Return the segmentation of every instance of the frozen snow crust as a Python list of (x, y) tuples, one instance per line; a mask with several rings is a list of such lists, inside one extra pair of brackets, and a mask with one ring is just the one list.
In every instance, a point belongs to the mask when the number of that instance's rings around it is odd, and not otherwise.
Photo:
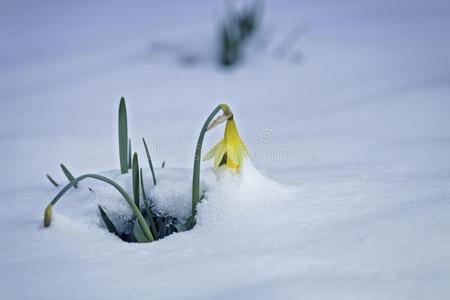
[[(263, 175), (247, 159), (239, 175), (226, 169), (215, 170), (208, 168), (202, 172), (202, 186), (206, 191), (206, 198), (199, 204), (196, 227), (191, 231), (175, 234), (150, 244), (129, 244), (108, 233), (98, 214), (97, 203), (103, 204), (110, 211), (123, 213), (129, 210), (123, 199), (107, 185), (87, 180), (81, 183), (79, 189), (70, 191), (54, 208), (54, 219), (49, 229), (42, 228), (42, 212), (46, 202), (57, 192), (52, 188), (26, 190), (9, 195), (13, 205), (1, 212), (4, 231), (2, 235), (2, 271), (13, 276), (4, 278), (1, 293), (13, 298), (32, 297), (31, 291), (38, 291), (38, 299), (59, 299), (67, 296), (67, 289), (71, 290), (70, 299), (104, 298), (140, 297), (151, 290), (156, 299), (178, 299), (181, 293), (187, 299), (233, 298), (242, 299), (272, 299), (300, 293), (314, 299), (338, 294), (346, 297), (376, 299), (387, 295), (402, 298), (421, 299), (422, 292), (439, 298), (448, 292), (448, 262), (443, 258), (450, 249), (446, 233), (449, 225), (450, 204), (425, 182), (421, 193), (402, 191), (410, 196), (399, 200), (396, 190), (402, 180), (390, 183), (388, 189), (383, 179), (376, 175), (379, 171), (365, 174), (365, 178), (353, 178), (351, 169), (343, 171), (347, 179), (337, 181), (325, 180), (320, 186), (311, 182), (302, 188), (277, 183)], [(190, 210), (190, 170), (177, 168), (156, 169), (158, 187), (146, 186), (147, 192), (155, 197), (155, 206), (159, 211), (185, 218)], [(131, 185), (129, 175), (120, 175), (118, 170), (101, 173), (113, 178), (129, 190)], [(23, 279), (23, 288), (6, 290), (6, 286), (15, 284), (14, 274), (19, 274), (31, 267)], [(423, 196), (431, 192), (433, 201), (425, 201)], [(146, 182), (150, 183), (149, 170), (144, 170)], [(411, 284), (420, 278), (421, 285)]]
[[(264, 214), (273, 209), (270, 205), (287, 199), (293, 192), (289, 192), (289, 188), (273, 181), (262, 175), (255, 169), (250, 160), (246, 159), (239, 173), (224, 167), (217, 169), (208, 168), (203, 170), (201, 176), (201, 188), (204, 194), (204, 199), (199, 207), (200, 212), (197, 217), (198, 223), (208, 227), (226, 222), (228, 226), (261, 225), (256, 223), (268, 222), (270, 216), (264, 216), (265, 220), (258, 220), (256, 212), (263, 208)], [(125, 217), (132, 214), (132, 210), (120, 194), (111, 186), (99, 181), (88, 179), (80, 183), (80, 188), (71, 190), (65, 194), (54, 208), (55, 220), (61, 214), (63, 218), (69, 218), (87, 225), (103, 223), (96, 208), (99, 203), (110, 213), (114, 216), (121, 215)], [(149, 196), (152, 209), (159, 214), (171, 216), (186, 221), (191, 214), (192, 170), (180, 168), (156, 168), (156, 176), (157, 184), (153, 185), (149, 169), (144, 169), (144, 184), (146, 192)], [(131, 174), (120, 174), (120, 170), (110, 170), (100, 174), (112, 179), (124, 188), (128, 193), (132, 195)], [(90, 193), (85, 193), (86, 189), (90, 189)]]

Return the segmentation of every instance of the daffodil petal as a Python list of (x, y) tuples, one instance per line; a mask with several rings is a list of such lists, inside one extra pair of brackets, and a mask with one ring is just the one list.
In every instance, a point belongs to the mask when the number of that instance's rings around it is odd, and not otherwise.
[(246, 156), (249, 156), (249, 151), (247, 147), (244, 143), (242, 143), (242, 147), (244, 152)]
[(226, 166), (232, 169), (237, 170), (239, 169), (239, 165), (236, 164), (232, 161), (227, 159), (227, 161)]
[(220, 162), (221, 164), (222, 159), (226, 152), (226, 147), (224, 143), (220, 143), (219, 147), (218, 147), (216, 152), (215, 153), (214, 166), (215, 168), (219, 167)]
[(235, 146), (234, 145), (232, 146), (230, 145), (227, 150), (227, 161), (232, 161), (234, 164), (239, 165), (239, 154)]
[(219, 143), (212, 147), (203, 158), (203, 161), (206, 161), (211, 159), (216, 156), (215, 155), (215, 154), (219, 147), (222, 143), (223, 142), (219, 142)]

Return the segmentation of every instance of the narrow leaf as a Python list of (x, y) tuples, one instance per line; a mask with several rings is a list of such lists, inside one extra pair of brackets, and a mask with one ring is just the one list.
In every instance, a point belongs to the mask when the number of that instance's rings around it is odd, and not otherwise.
[(145, 192), (143, 180), (143, 175), (142, 168), (140, 168), (140, 177), (141, 189), (144, 201), (145, 204), (147, 201), (146, 202), (147, 198)]
[[(60, 164), (60, 166), (63, 172), (69, 181), (70, 182), (74, 181), (75, 179), (75, 178), (71, 173), (65, 166), (64, 164)], [(76, 184), (74, 184), (74, 188), (76, 188), (79, 186)]]
[(98, 205), (98, 206), (100, 213), (101, 216), (109, 232), (116, 234), (118, 237), (119, 235), (119, 233), (115, 226), (102, 207), (103, 206)]
[(121, 173), (124, 174), (128, 172), (128, 164), (127, 160), (128, 152), (128, 137), (127, 120), (127, 116), (125, 100), (122, 96), (120, 101), (118, 117), (118, 129), (119, 147), (119, 151), (120, 163)]
[(175, 229), (175, 232), (181, 232), (189, 230), (188, 224), (171, 224), (171, 227), (172, 225)]
[(156, 185), (156, 179), (154, 171), (152, 162), (148, 148), (146, 142), (144, 138), (142, 138), (146, 153), (146, 154), (148, 161), (149, 166), (151, 171), (154, 185)]
[(137, 207), (139, 208), (140, 206), (139, 201), (140, 203), (139, 185), (140, 184), (139, 177), (139, 166), (137, 153), (134, 153), (132, 163), (133, 168), (132, 169), (132, 179), (133, 189), (134, 201)]
[(133, 231), (132, 229), (133, 235), (134, 237), (137, 242), (142, 243), (146, 243), (150, 242), (146, 237), (142, 230), (142, 229), (138, 222), (136, 221), (133, 226)]
[(152, 217), (153, 215), (150, 209), (149, 200), (146, 196), (145, 191), (144, 185), (143, 178), (142, 168), (140, 168), (140, 179), (142, 192), (144, 205), (150, 224), (153, 235), (155, 236), (157, 233), (156, 225), (155, 225), (153, 220)]
[(128, 169), (131, 169), (132, 167), (132, 154), (131, 139), (129, 139), (128, 144)]
[(56, 187), (60, 186), (59, 185), (49, 174), (46, 174), (46, 176), (51, 183)]

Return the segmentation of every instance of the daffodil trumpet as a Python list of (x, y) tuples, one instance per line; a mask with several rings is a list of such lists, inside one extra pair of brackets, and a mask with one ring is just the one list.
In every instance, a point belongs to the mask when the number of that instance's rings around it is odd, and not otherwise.
[(237, 130), (235, 122), (232, 114), (226, 121), (226, 125), (225, 130), (224, 137), (219, 143), (212, 147), (209, 151), (205, 156), (203, 160), (208, 160), (214, 158), (214, 167), (218, 167), (224, 165), (229, 168), (238, 171), (240, 168), (244, 157), (248, 155), (248, 151), (247, 148), (241, 139)]
[(54, 198), (48, 205), (45, 210), (44, 217), (44, 226), (47, 227), (51, 224), (52, 211), (53, 207), (58, 201), (70, 188), (74, 186), (79, 182), (87, 178), (90, 178), (102, 181), (109, 184), (115, 188), (126, 200), (136, 216), (138, 220), (140, 226), (147, 240), (151, 242), (155, 240), (144, 218), (139, 209), (136, 205), (134, 201), (122, 187), (112, 180), (106, 177), (100, 175), (94, 174), (86, 174), (76, 178), (64, 187)]

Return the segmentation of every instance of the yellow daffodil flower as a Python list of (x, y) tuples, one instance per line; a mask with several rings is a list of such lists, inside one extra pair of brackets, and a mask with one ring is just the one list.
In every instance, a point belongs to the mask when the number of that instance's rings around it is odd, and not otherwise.
[[(226, 117), (226, 125), (224, 134), (224, 138), (217, 144), (212, 148), (209, 151), (203, 158), (204, 161), (214, 158), (214, 167), (218, 167), (223, 165), (234, 170), (239, 170), (241, 166), (243, 160), (248, 154), (248, 150), (244, 143), (241, 139), (237, 130), (235, 122), (231, 111), (227, 105), (222, 105), (222, 109), (224, 113), (224, 116), (218, 118), (222, 118)], [(214, 122), (212, 126), (215, 126)]]

